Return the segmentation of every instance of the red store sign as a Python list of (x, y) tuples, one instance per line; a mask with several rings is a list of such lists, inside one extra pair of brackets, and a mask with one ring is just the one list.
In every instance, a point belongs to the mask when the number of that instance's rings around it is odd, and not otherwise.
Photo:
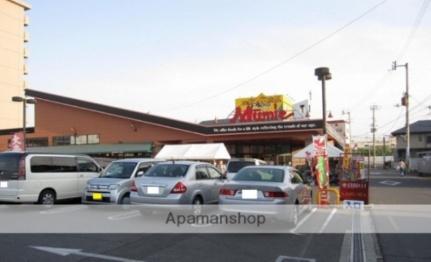
[(236, 107), (234, 116), (230, 120), (231, 123), (242, 122), (249, 122), (270, 121), (285, 120), (293, 115), (293, 112), (289, 112), (289, 113), (283, 110), (264, 111), (260, 109), (254, 109), (250, 106), (243, 110), (239, 107)]
[(351, 181), (342, 180), (340, 183), (340, 199), (341, 201), (346, 200), (355, 200), (364, 201), (365, 204), (368, 204), (369, 200), (369, 184), (367, 180), (363, 180)]

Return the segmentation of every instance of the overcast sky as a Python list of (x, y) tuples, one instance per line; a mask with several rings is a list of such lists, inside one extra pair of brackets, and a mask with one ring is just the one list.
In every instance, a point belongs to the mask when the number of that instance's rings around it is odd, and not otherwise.
[[(68, 1), (34, 0), (30, 12), (29, 73), (28, 78), (29, 88), (178, 119), (193, 122), (226, 117), (234, 110), (234, 98), (264, 94), (287, 94), (298, 102), (308, 98), (308, 93), (312, 91), (312, 117), (321, 117), (321, 86), (314, 74), (314, 68), (321, 66), (329, 67), (334, 78), (327, 83), (327, 107), (337, 119), (344, 117), (341, 113), (343, 109), (351, 112), (354, 136), (367, 136), (371, 123), (370, 104), (380, 105), (376, 115), (379, 136), (388, 133), (404, 125), (404, 108), (395, 107), (405, 89), (405, 73), (403, 67), (389, 73), (392, 61), (398, 58), (400, 64), (409, 62), (412, 112), (412, 120), (431, 119), (430, 111), (426, 107), (431, 105), (430, 77), (431, 73), (431, 16), (425, 8), (430, 0), (388, 0), (322, 1), (282, 0), (278, 1), (220, 0), (209, 1), (137, 0), (80, 0)], [(376, 9), (334, 34), (333, 33), (381, 2)], [(260, 77), (252, 78), (264, 72)], [(267, 70), (278, 65), (274, 70)]]

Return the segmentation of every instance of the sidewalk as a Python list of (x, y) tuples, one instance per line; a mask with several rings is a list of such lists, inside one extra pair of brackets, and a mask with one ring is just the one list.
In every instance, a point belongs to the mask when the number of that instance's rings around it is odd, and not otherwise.
[[(391, 176), (402, 177), (404, 176), (401, 176), (399, 171), (393, 168), (384, 169), (380, 168), (375, 168), (377, 169), (371, 169), (370, 172), (371, 177), (386, 176)], [(405, 175), (404, 177), (417, 177), (431, 178), (431, 176), (426, 176), (422, 175), (422, 176), (417, 173), (418, 172), (413, 171)], [(365, 169), (365, 172), (367, 172), (367, 169)]]

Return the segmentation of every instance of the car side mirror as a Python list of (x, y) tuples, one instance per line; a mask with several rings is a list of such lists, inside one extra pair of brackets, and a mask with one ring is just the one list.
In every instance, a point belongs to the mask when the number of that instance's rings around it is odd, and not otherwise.
[(137, 172), (136, 176), (139, 177), (144, 175), (146, 173), (142, 170), (141, 170)]

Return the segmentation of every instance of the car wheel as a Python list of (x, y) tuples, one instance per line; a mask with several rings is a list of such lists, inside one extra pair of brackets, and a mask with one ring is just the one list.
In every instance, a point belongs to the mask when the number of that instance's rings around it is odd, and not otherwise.
[(129, 195), (125, 195), (120, 199), (119, 204), (123, 205), (124, 204), (130, 204), (130, 197)]
[(202, 214), (203, 207), (202, 204), (203, 206), (203, 201), (201, 197), (199, 196), (198, 196), (194, 198), (192, 202), (193, 213), (194, 215), (198, 215)]
[(40, 204), (47, 205), (52, 205), (55, 203), (56, 197), (55, 192), (52, 190), (48, 189), (43, 191), (42, 191), (39, 197), (38, 203)]

